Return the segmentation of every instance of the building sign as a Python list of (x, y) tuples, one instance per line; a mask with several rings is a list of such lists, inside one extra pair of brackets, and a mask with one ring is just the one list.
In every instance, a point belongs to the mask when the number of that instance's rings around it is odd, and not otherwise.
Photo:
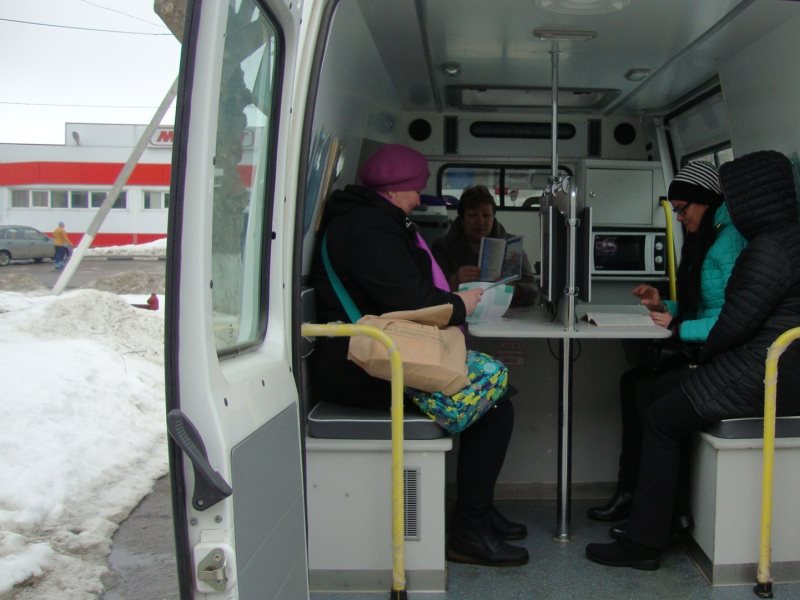
[[(150, 146), (157, 147), (171, 147), (174, 142), (174, 128), (170, 127), (159, 127), (154, 132), (150, 140)], [(242, 132), (242, 147), (247, 148), (252, 148), (254, 144), (254, 130), (249, 128)]]
[(173, 145), (174, 137), (174, 128), (157, 128), (151, 137), (150, 142), (150, 146), (163, 147), (170, 147)]

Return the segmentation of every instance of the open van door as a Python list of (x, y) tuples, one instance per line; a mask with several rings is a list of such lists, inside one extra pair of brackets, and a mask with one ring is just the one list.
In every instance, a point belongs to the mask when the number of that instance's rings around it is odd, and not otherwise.
[(291, 280), (294, 208), (284, 200), (294, 197), (297, 175), (296, 128), (290, 121), (302, 2), (271, 0), (193, 1), (188, 6), (176, 120), (169, 230), (166, 341), (167, 404), (174, 519), (181, 598), (308, 598), (308, 584), (298, 394), (291, 367)]

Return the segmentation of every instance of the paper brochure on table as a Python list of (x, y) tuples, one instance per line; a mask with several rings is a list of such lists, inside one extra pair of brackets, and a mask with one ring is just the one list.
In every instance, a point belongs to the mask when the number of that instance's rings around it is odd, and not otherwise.
[(459, 285), (459, 291), (480, 288), (485, 290), (484, 293), (473, 314), (467, 317), (467, 323), (477, 323), (500, 319), (509, 308), (513, 296), (514, 286), (499, 282), (470, 282)]
[(654, 326), (654, 323), (648, 314), (634, 313), (588, 312), (583, 316), (583, 320), (599, 327), (606, 326)]

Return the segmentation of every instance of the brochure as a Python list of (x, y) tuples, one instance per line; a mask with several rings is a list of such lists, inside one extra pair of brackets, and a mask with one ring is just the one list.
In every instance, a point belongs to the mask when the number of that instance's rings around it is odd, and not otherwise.
[(482, 238), (480, 247), (478, 265), (481, 270), (480, 281), (502, 283), (515, 281), (520, 279), (522, 274), (523, 252), (522, 236), (515, 236), (507, 239), (493, 238)]
[(513, 295), (514, 287), (500, 282), (470, 282), (459, 285), (459, 291), (480, 288), (484, 289), (484, 293), (473, 314), (467, 317), (467, 323), (473, 323), (484, 322), (501, 318), (509, 308)]

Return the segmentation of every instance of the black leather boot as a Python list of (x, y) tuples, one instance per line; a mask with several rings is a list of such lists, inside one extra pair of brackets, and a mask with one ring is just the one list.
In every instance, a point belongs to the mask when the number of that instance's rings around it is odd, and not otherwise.
[(528, 551), (524, 548), (507, 544), (503, 541), (492, 531), (488, 516), (478, 521), (469, 520), (453, 516), (447, 544), (447, 559), (454, 562), (500, 567), (520, 566), (528, 563), (529, 559)]
[[(680, 534), (688, 532), (693, 528), (694, 524), (693, 518), (691, 514), (674, 515), (671, 526), (672, 526), (672, 534)], [(628, 522), (626, 521), (610, 528), (609, 533), (610, 537), (616, 540), (626, 539), (628, 526)]]
[(493, 506), (489, 513), (489, 521), (492, 531), (502, 540), (521, 540), (526, 538), (527, 534), (527, 527), (523, 524), (510, 521), (505, 517)]
[(660, 550), (640, 545), (623, 539), (609, 544), (587, 544), (586, 549), (586, 555), (591, 561), (610, 566), (627, 566), (644, 570), (654, 570), (660, 567)]
[(592, 507), (588, 509), (587, 515), (590, 519), (600, 521), (617, 521), (629, 518), (631, 506), (633, 502), (634, 494), (631, 492), (617, 490), (615, 494), (607, 504), (599, 507)]

